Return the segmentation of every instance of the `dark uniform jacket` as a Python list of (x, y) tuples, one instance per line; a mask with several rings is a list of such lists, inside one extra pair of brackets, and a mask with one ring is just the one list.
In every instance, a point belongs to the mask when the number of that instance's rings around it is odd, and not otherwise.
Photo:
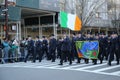
[(41, 50), (42, 48), (42, 42), (39, 40), (35, 42), (35, 46), (37, 51)]
[(43, 40), (42, 43), (42, 45), (43, 49), (47, 49), (48, 47), (48, 41), (47, 40)]
[(57, 50), (60, 50), (61, 52), (62, 41), (59, 41), (58, 39), (57, 44)]
[(33, 51), (34, 49), (34, 42), (35, 41), (31, 40), (27, 42), (29, 43), (28, 44), (27, 47), (29, 51)]
[(57, 46), (57, 42), (55, 38), (51, 38), (53, 39), (50, 39), (49, 46), (50, 51), (51, 50), (55, 50)]
[(84, 37), (80, 36), (82, 37), (77, 37), (77, 41), (83, 41), (84, 39)]
[(71, 42), (69, 38), (67, 37), (62, 41), (62, 45), (61, 50), (64, 51), (71, 51)]

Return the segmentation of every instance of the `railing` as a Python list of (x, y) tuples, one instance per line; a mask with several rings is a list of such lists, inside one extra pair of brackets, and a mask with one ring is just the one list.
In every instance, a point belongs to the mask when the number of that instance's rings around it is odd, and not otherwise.
[(21, 53), (19, 50), (19, 48), (17, 49), (13, 51), (12, 52), (11, 48), (7, 54), (5, 54), (3, 49), (0, 49), (0, 60), (1, 62), (0, 63), (5, 64), (3, 63), (13, 62), (24, 61), (24, 59), (27, 53), (27, 50), (24, 49), (24, 53)]

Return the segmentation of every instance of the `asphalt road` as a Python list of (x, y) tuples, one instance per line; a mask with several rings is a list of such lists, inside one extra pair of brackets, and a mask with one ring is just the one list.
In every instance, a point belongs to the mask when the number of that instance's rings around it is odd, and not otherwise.
[(68, 63), (66, 63), (62, 66), (56, 65), (59, 63), (57, 62), (54, 63), (50, 62), (35, 63), (31, 63), (29, 62), (27, 63), (21, 63), (5, 64), (0, 64), (0, 80), (120, 80), (120, 75), (118, 74), (119, 75), (114, 75), (115, 72), (119, 72), (120, 70), (120, 65), (115, 65), (115, 63), (114, 62), (112, 66), (107, 66), (106, 63), (95, 65), (90, 64), (92, 63), (86, 64), (76, 64), (74, 63), (73, 65), (69, 66)]

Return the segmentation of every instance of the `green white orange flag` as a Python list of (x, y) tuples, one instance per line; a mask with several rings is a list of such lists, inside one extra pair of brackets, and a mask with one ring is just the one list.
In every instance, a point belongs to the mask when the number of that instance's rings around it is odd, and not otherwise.
[(77, 15), (64, 12), (60, 12), (60, 23), (61, 27), (65, 28), (69, 28), (70, 30), (77, 31), (81, 30), (82, 26), (82, 22), (81, 21)]

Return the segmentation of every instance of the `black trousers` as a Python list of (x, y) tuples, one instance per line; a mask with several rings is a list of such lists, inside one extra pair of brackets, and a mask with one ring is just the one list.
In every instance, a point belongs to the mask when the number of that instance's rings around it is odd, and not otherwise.
[(63, 62), (66, 58), (67, 57), (70, 65), (71, 63), (72, 65), (72, 60), (70, 51), (62, 51), (61, 60), (60, 59), (60, 64), (63, 64)]
[(28, 53), (25, 58), (24, 62), (26, 62), (29, 56), (32, 55), (33, 62), (35, 62), (35, 55), (34, 51), (30, 50), (28, 50)]
[(75, 58), (79, 58), (78, 57), (77, 51), (75, 47), (73, 47), (71, 51), (71, 56), (73, 61)]
[(117, 63), (119, 63), (119, 57), (120, 59), (119, 55), (120, 53), (119, 52), (119, 48), (117, 49), (111, 48), (110, 50), (109, 59), (109, 63), (110, 65), (112, 60), (113, 62), (114, 58), (114, 54), (115, 54)]
[(49, 58), (48, 49), (47, 48), (43, 48), (42, 51), (43, 56), (45, 54), (48, 61)]
[(2, 49), (0, 47), (0, 62), (2, 62)]
[(84, 59), (86, 64), (90, 63), (89, 62), (89, 59), (85, 58)]
[(42, 51), (43, 50), (36, 50), (35, 55), (35, 60), (38, 54), (38, 59), (40, 63), (41, 61), (43, 56)]
[(106, 51), (105, 47), (100, 47), (100, 51), (98, 55), (98, 59), (100, 60), (100, 63), (102, 63), (104, 58), (106, 55)]
[(107, 48), (106, 53), (106, 59), (107, 61), (110, 53), (110, 44)]
[(93, 64), (97, 64), (97, 59), (92, 59), (93, 63)]
[(51, 49), (49, 51), (50, 57), (52, 60), (52, 62), (55, 62), (56, 57), (56, 53), (55, 50)]
[(57, 58), (61, 59), (61, 50), (57, 49)]

